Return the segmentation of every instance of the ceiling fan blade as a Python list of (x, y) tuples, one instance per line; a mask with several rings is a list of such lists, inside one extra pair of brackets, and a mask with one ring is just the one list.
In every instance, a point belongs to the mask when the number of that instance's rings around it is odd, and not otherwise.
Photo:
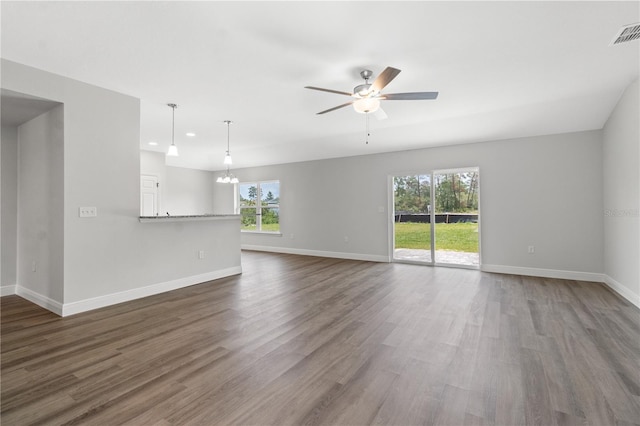
[(388, 118), (387, 114), (386, 113), (382, 108), (379, 108), (373, 113), (377, 120), (384, 120)]
[(320, 115), (323, 114), (339, 109), (350, 105), (354, 103), (356, 101), (351, 101), (344, 104), (328, 109), (317, 113), (316, 115)]
[(305, 88), (315, 90), (332, 93), (345, 95), (348, 96), (352, 96), (352, 93), (340, 91), (329, 89), (322, 88), (310, 86), (305, 86)]
[(379, 92), (393, 80), (401, 71), (401, 70), (390, 67), (387, 67), (375, 80), (372, 84), (371, 89), (375, 92)]
[(409, 93), (405, 93), (385, 94), (380, 96), (380, 99), (391, 100), (430, 100), (438, 98), (438, 92), (411, 92)]

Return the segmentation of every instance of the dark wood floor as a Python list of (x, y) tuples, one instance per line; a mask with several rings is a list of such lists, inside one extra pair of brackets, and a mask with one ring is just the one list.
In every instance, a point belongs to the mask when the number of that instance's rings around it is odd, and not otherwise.
[(157, 424), (317, 424), (562, 425), (566, 424), (627, 425), (640, 423), (640, 311), (599, 284), (486, 273), (471, 270), (377, 263), (251, 252), (244, 252), (242, 276), (232, 277), (62, 319), (13, 295), (1, 300), (1, 425), (54, 424), (144, 425)]

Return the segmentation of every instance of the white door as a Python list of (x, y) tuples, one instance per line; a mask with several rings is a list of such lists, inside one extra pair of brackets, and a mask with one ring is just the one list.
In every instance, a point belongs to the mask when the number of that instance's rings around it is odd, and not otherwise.
[(158, 180), (157, 176), (149, 175), (141, 175), (140, 192), (141, 195), (140, 216), (156, 216), (158, 212)]

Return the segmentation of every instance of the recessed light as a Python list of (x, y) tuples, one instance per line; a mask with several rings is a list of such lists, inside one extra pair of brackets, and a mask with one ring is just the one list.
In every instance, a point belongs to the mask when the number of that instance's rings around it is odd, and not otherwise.
[(147, 143), (152, 146), (157, 146), (158, 144), (158, 143), (154, 141), (151, 141)]
[(196, 136), (196, 134), (192, 132), (188, 132), (187, 131), (186, 136), (192, 137)]

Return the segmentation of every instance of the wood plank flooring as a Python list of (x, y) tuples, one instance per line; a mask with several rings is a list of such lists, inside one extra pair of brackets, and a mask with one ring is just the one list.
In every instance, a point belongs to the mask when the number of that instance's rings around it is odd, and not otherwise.
[(376, 263), (254, 252), (243, 252), (244, 274), (65, 318), (58, 317), (18, 297), (10, 296), (1, 298), (1, 425), (57, 424), (202, 425), (347, 425), (370, 424), (399, 425), (640, 425), (640, 311), (601, 284), (484, 273), (473, 270)]

